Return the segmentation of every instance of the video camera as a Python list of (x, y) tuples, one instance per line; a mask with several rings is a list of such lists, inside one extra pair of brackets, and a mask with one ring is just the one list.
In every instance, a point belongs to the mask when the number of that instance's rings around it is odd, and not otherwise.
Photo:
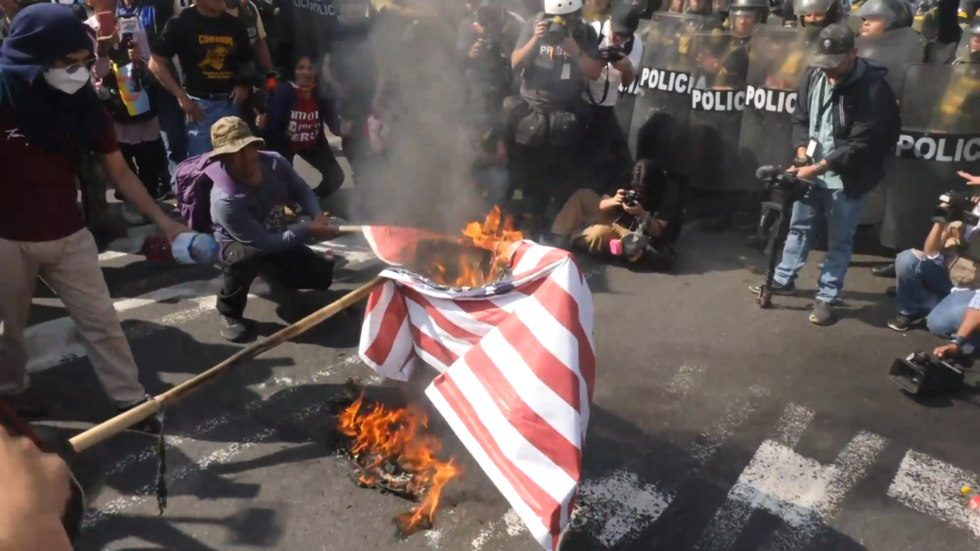
[(632, 189), (627, 191), (623, 200), (623, 204), (630, 207), (636, 206), (639, 202), (640, 197), (638, 192)]
[(933, 222), (937, 223), (946, 224), (958, 221), (970, 226), (976, 226), (980, 225), (980, 218), (972, 212), (976, 205), (972, 202), (972, 194), (965, 192), (961, 192), (949, 191), (939, 196), (940, 203), (935, 207), (934, 212)]
[[(767, 185), (763, 193), (766, 197), (762, 204), (762, 212), (756, 234), (749, 243), (768, 243), (764, 250), (769, 256), (765, 281), (760, 287), (757, 303), (762, 309), (771, 306), (772, 288), (777, 260), (783, 244), (789, 232), (793, 204), (804, 197), (813, 182), (801, 179), (779, 167), (771, 166), (760, 167), (756, 172), (756, 177)], [(775, 224), (776, 232), (771, 231)]]
[(965, 378), (964, 369), (972, 368), (972, 359), (964, 355), (949, 357), (938, 358), (922, 352), (916, 352), (905, 358), (899, 358), (895, 360), (889, 371), (889, 378), (901, 387), (903, 391), (913, 395), (921, 396), (942, 394), (954, 392), (961, 386)]

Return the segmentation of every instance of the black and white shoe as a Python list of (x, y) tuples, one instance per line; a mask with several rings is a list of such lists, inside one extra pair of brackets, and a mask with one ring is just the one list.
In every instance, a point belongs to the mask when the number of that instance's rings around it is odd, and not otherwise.
[[(163, 429), (162, 424), (157, 415), (153, 415), (129, 427), (127, 430), (154, 435), (160, 435)], [(118, 413), (121, 414), (133, 409), (147, 402), (152, 397), (146, 396), (145, 398), (131, 405), (118, 408)]]
[(230, 342), (237, 343), (249, 342), (255, 338), (256, 329), (254, 321), (244, 318), (233, 318), (226, 316), (222, 316), (222, 321), (221, 336)]
[(887, 323), (888, 327), (899, 332), (904, 332), (919, 325), (925, 321), (925, 317), (920, 314), (910, 315), (899, 314), (898, 316)]
[[(797, 289), (794, 284), (781, 284), (777, 282), (774, 282), (772, 288), (773, 295), (780, 296), (796, 296), (797, 292)], [(751, 292), (757, 295), (761, 292), (761, 285), (750, 285), (748, 288)]]

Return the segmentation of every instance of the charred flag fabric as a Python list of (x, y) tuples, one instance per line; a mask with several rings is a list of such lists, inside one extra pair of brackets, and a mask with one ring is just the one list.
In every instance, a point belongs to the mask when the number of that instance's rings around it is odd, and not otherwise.
[[(441, 372), (425, 393), (544, 549), (556, 550), (572, 511), (580, 475), (595, 375), (592, 298), (586, 280), (572, 256), (565, 251), (522, 241), (511, 246), (508, 262), (512, 277), (485, 287), (459, 290), (440, 286), (406, 270), (391, 268), (380, 274), (388, 279), (370, 295), (361, 335), (360, 357), (381, 376), (406, 382), (419, 359)], [(411, 233), (364, 229), (376, 252), (401, 252), (411, 247), (393, 245), (392, 237), (412, 238)]]

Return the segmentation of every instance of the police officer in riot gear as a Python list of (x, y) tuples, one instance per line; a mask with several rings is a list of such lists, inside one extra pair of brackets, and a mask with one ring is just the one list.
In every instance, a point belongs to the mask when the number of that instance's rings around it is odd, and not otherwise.
[(902, 28), (912, 27), (913, 17), (910, 6), (903, 0), (868, 0), (856, 11), (855, 15), (863, 19), (860, 36), (869, 38), (882, 35), (886, 32)]
[(954, 64), (970, 63), (973, 64), (980, 63), (980, 20), (975, 19), (970, 27), (966, 29), (965, 34), (968, 38), (964, 37), (967, 44), (962, 54), (958, 54)]
[(541, 218), (552, 199), (559, 207), (577, 186), (573, 180), (580, 171), (578, 150), (586, 124), (587, 108), (581, 97), (588, 79), (596, 80), (600, 77), (604, 64), (599, 58), (597, 32), (582, 19), (582, 0), (544, 0), (545, 11), (526, 23), (511, 56), (512, 67), (521, 74), (520, 98), (508, 98), (504, 107), (508, 128), (505, 137), (508, 147), (512, 187), (523, 191), (522, 209), (529, 231), (535, 231), (542, 222)]
[(768, 0), (733, 0), (729, 9), (729, 13), (730, 29), (733, 35), (742, 41), (747, 42), (751, 36), (752, 32), (756, 25), (767, 23), (770, 7)]
[(824, 28), (830, 25), (841, 21), (844, 14), (844, 10), (840, 0), (793, 0), (793, 12), (800, 25), (806, 27), (811, 27)]
[(913, 21), (912, 28), (918, 32), (929, 41), (935, 41), (938, 36), (939, 23), (938, 23), (940, 0), (917, 0), (914, 5), (913, 14)]

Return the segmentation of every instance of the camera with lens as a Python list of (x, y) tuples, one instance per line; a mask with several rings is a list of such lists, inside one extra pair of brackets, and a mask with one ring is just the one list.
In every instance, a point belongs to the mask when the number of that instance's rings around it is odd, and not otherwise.
[(571, 37), (577, 42), (581, 42), (586, 35), (581, 22), (571, 21), (559, 16), (555, 16), (550, 19), (546, 33), (545, 40), (547, 45), (554, 47), (560, 46), (566, 37)]
[(623, 204), (630, 207), (636, 206), (639, 202), (640, 197), (637, 191), (632, 189), (627, 191), (623, 200)]
[(975, 226), (980, 225), (980, 218), (972, 212), (975, 207), (971, 193), (950, 191), (941, 195), (939, 198), (940, 203), (934, 208), (934, 214), (933, 221), (937, 223), (946, 224), (958, 221), (971, 226)]
[(964, 369), (972, 368), (972, 361), (968, 356), (962, 355), (938, 358), (920, 351), (909, 355), (908, 357), (895, 359), (889, 371), (889, 376), (901, 389), (909, 394), (920, 396), (952, 393), (959, 389), (965, 378)]
[(501, 36), (504, 24), (503, 19), (502, 8), (494, 5), (488, 0), (484, 0), (477, 9), (475, 15), (475, 19), (483, 46), (484, 52), (491, 57), (499, 57), (501, 54), (501, 45), (502, 41)]
[(254, 107), (258, 113), (263, 114), (267, 113), (269, 99), (273, 93), (277, 85), (278, 74), (274, 71), (266, 73), (263, 81), (253, 83), (253, 101)]
[(615, 63), (619, 61), (626, 56), (625, 50), (622, 46), (618, 46), (612, 45), (600, 51), (604, 53), (604, 58), (610, 62)]

